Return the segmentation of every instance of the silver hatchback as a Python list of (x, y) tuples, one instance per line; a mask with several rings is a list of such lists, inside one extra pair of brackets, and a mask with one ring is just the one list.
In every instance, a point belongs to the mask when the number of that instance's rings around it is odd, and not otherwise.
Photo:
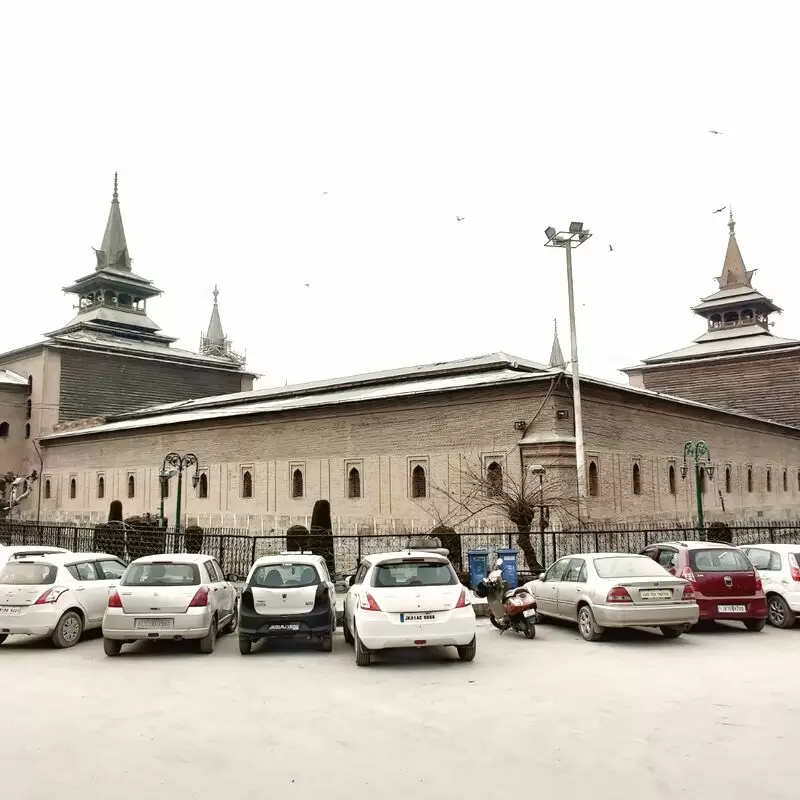
[(198, 640), (201, 653), (213, 653), (218, 633), (231, 633), (236, 629), (238, 621), (237, 592), (232, 583), (226, 579), (216, 559), (208, 555), (184, 554), (163, 554), (138, 558), (128, 566), (117, 588), (110, 593), (102, 625), (105, 653), (110, 656), (118, 655), (123, 644), (143, 640)]

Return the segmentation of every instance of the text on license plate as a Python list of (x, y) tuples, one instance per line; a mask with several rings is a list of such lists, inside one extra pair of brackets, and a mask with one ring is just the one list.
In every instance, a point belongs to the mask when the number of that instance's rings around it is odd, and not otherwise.
[(269, 630), (274, 631), (299, 631), (299, 624), (273, 624), (269, 626)]
[(134, 622), (135, 629), (163, 629), (172, 628), (174, 624), (174, 619), (170, 618), (136, 618)]
[(401, 623), (406, 622), (424, 622), (436, 620), (435, 614), (431, 613), (400, 613), (400, 619)]
[(641, 590), (640, 593), (641, 598), (647, 600), (668, 600), (672, 598), (672, 591), (667, 589), (668, 590)]
[(718, 613), (745, 613), (747, 609), (745, 605), (718, 605)]
[(15, 606), (0, 606), (0, 615), (16, 615), (20, 614), (20, 608)]

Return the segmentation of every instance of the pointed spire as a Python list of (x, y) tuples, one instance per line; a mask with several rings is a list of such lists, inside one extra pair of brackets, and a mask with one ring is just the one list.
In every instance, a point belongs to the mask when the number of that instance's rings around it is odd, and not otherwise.
[(735, 235), (735, 223), (731, 207), (729, 214), (729, 239), (722, 272), (717, 279), (720, 290), (741, 287), (751, 287), (751, 279), (754, 271), (750, 271), (746, 269)]
[(557, 324), (557, 320), (554, 319), (554, 332), (553, 341), (549, 363), (550, 367), (561, 369), (565, 368), (566, 364), (561, 348), (558, 335)]
[(213, 291), (214, 301), (210, 321), (205, 339), (209, 346), (223, 347), (225, 343), (225, 335), (223, 331), (218, 305), (218, 300), (219, 292), (216, 284)]
[(118, 188), (118, 175), (115, 171), (114, 180), (114, 187), (109, 215), (100, 250), (95, 250), (97, 258), (97, 270), (112, 267), (118, 270), (131, 271), (131, 260), (129, 256), (119, 203)]

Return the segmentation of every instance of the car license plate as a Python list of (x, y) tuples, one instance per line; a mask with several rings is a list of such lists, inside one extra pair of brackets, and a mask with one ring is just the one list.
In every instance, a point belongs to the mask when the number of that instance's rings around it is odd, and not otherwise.
[(172, 628), (174, 624), (174, 619), (170, 618), (154, 618), (150, 619), (144, 618), (135, 618), (134, 625), (135, 629), (163, 629)]
[(745, 605), (718, 605), (718, 613), (746, 613), (747, 609)]
[(536, 609), (531, 608), (533, 609), (528, 609), (523, 612), (523, 617), (528, 618), (535, 617), (537, 612), (536, 613)]
[(436, 617), (433, 613), (416, 614), (412, 613), (400, 613), (400, 619), (401, 623), (406, 622), (421, 622), (434, 621)]
[(274, 631), (299, 631), (299, 624), (274, 624), (269, 626), (269, 630)]
[(0, 606), (0, 615), (20, 615), (20, 608), (15, 606)]
[(641, 598), (647, 600), (668, 600), (672, 599), (672, 590), (641, 590), (640, 593)]

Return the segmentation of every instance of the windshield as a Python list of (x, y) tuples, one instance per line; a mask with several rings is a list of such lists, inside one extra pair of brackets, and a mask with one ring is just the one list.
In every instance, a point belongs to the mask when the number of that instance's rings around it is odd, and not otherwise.
[(7, 563), (0, 571), (0, 585), (47, 585), (55, 583), (57, 572), (57, 567), (48, 564), (17, 562), (12, 561)]
[(292, 588), (312, 586), (320, 582), (316, 569), (310, 564), (284, 563), (282, 564), (267, 564), (257, 567), (254, 571), (249, 583), (250, 587), (263, 588)]
[(457, 577), (449, 562), (436, 562), (410, 559), (401, 561), (382, 564), (375, 567), (372, 580), (372, 586), (379, 588), (389, 588), (454, 585), (458, 583)]
[(200, 575), (198, 565), (194, 563), (180, 563), (158, 562), (156, 563), (142, 563), (130, 565), (124, 575), (120, 585), (129, 586), (183, 586), (198, 585), (200, 581)]
[(753, 566), (743, 552), (737, 549), (717, 548), (719, 549), (699, 549), (690, 551), (690, 563), (692, 570), (700, 572), (753, 572)]
[(616, 579), (638, 577), (645, 577), (662, 578), (670, 575), (667, 571), (654, 561), (646, 556), (618, 556), (616, 557), (606, 557), (594, 559), (595, 569), (599, 577)]

